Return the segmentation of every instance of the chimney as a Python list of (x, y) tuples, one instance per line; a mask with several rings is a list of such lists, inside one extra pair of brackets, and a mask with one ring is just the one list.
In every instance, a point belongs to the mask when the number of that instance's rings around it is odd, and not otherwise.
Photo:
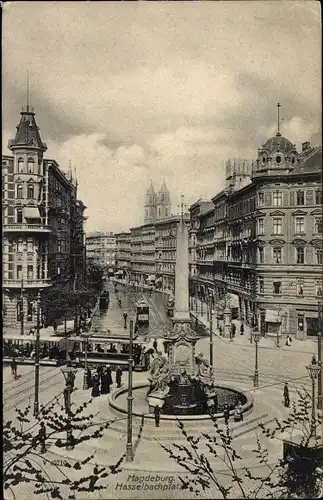
[(306, 151), (306, 150), (310, 149), (310, 143), (311, 142), (307, 141), (303, 143), (302, 144), (302, 152)]

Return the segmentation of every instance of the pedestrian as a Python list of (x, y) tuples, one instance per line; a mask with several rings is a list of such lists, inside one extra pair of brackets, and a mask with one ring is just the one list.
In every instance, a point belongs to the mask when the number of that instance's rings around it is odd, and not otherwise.
[(88, 387), (91, 388), (92, 386), (92, 373), (90, 368), (88, 366), (87, 371)]
[(231, 334), (232, 338), (235, 337), (236, 330), (236, 326), (233, 322), (231, 325)]
[(17, 377), (17, 363), (15, 359), (13, 358), (12, 357), (11, 366), (11, 370), (12, 374), (16, 380)]
[(101, 378), (101, 394), (106, 394), (110, 392), (110, 384), (108, 384), (107, 370), (108, 369), (104, 368)]
[(283, 394), (284, 396), (284, 405), (285, 407), (289, 407), (290, 405), (290, 401), (289, 392), (288, 383), (286, 382), (284, 386)]
[(224, 413), (224, 419), (225, 425), (228, 425), (230, 413), (229, 415), (229, 409), (227, 404), (226, 403), (224, 410), (223, 415)]
[(244, 325), (245, 324), (241, 323), (240, 330), (240, 335), (243, 335), (244, 333)]
[(290, 346), (292, 342), (292, 340), (291, 336), (288, 336), (286, 340), (286, 346)]
[(40, 453), (45, 453), (46, 451), (46, 428), (44, 422), (40, 422), (40, 427), (38, 435), (39, 437), (40, 449)]
[(157, 353), (157, 351), (158, 345), (157, 340), (156, 338), (153, 343), (153, 347)]
[(72, 372), (70, 375), (71, 377), (71, 394), (74, 390), (75, 380), (75, 373)]
[(96, 397), (100, 396), (100, 386), (99, 388), (100, 382), (99, 377), (97, 373), (92, 377), (92, 388), (91, 395), (92, 397)]
[(116, 369), (116, 380), (117, 388), (120, 388), (121, 386), (122, 374), (122, 370), (120, 366), (119, 365)]
[(222, 336), (222, 327), (220, 324), (219, 327), (218, 326), (220, 336)]
[(106, 368), (107, 378), (108, 392), (110, 392), (110, 387), (113, 383), (112, 376), (111, 366), (109, 365), (108, 364)]
[(103, 383), (102, 382), (103, 366), (102, 365), (98, 365), (97, 368), (97, 373), (99, 381), (99, 383)]
[(155, 423), (156, 427), (159, 427), (160, 418), (161, 410), (161, 409), (157, 404), (154, 409), (154, 415)]

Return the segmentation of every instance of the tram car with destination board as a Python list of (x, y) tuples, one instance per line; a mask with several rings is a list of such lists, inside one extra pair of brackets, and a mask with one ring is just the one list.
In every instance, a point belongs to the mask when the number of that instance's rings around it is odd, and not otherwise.
[[(3, 337), (2, 349), (3, 363), (10, 363), (14, 357), (17, 363), (30, 365), (35, 364), (36, 346), (36, 335), (9, 335), (4, 334)], [(65, 339), (56, 335), (49, 335), (51, 334), (40, 332), (39, 347), (39, 355), (40, 365), (49, 366), (58, 366), (64, 364), (69, 350), (73, 346)]]
[[(98, 333), (94, 333), (87, 338), (81, 336), (69, 337), (69, 341), (74, 343), (73, 350), (76, 358), (72, 361), (72, 365), (83, 367), (85, 366), (85, 360), (90, 368), (100, 365), (109, 365), (113, 368), (120, 366), (123, 370), (127, 370), (128, 366), (130, 343), (129, 337), (118, 335), (106, 335)], [(147, 342), (138, 336), (133, 341), (133, 366), (135, 371), (144, 371), (148, 370), (149, 362), (149, 354), (146, 354), (147, 346)]]
[(147, 303), (143, 300), (140, 300), (136, 305), (136, 324), (137, 328), (148, 327), (149, 325), (149, 307)]

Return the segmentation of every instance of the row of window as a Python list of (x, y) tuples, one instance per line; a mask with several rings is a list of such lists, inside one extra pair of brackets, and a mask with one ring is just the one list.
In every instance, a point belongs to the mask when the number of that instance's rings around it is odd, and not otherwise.
[[(34, 199), (35, 193), (34, 184), (31, 184), (31, 183), (27, 185), (27, 199)], [(16, 188), (16, 198), (19, 199), (23, 199), (24, 196), (23, 195), (24, 188), (22, 184), (18, 184)]]
[[(295, 260), (296, 264), (305, 264), (305, 247), (295, 247)], [(272, 262), (276, 264), (282, 264), (282, 247), (273, 247), (272, 252)], [(320, 265), (322, 264), (322, 249), (315, 249), (315, 264)], [(263, 246), (258, 248), (259, 261), (260, 265), (264, 263), (264, 250)]]
[[(295, 234), (305, 234), (305, 217), (295, 217)], [(279, 235), (283, 234), (283, 219), (275, 217), (273, 219), (273, 234)], [(314, 234), (322, 234), (322, 217), (315, 217), (314, 220)], [(264, 222), (264, 218), (260, 218), (258, 221), (258, 235), (264, 235), (265, 233)]]
[(27, 169), (25, 169), (25, 163), (23, 158), (19, 158), (18, 161), (18, 173), (26, 173), (37, 174), (35, 173), (41, 174), (41, 164), (38, 164), (38, 168), (33, 158), (28, 158), (27, 163)]
[[(279, 295), (283, 293), (282, 290), (282, 281), (278, 280), (272, 282), (272, 293), (275, 295)], [(296, 280), (296, 294), (300, 296), (304, 295), (304, 280), (300, 278), (300, 279)], [(322, 296), (322, 285), (320, 281), (316, 281), (315, 286), (315, 295), (318, 296)], [(259, 278), (259, 293), (264, 293), (264, 280), (263, 278)], [(288, 284), (288, 289), (290, 289), (290, 284)]]
[[(272, 206), (283, 206), (283, 192), (278, 190), (277, 190), (272, 193), (267, 193), (269, 196), (272, 194)], [(301, 206), (305, 205), (305, 190), (296, 190), (296, 205)], [(322, 205), (322, 190), (318, 188), (315, 192), (315, 205)], [(259, 207), (264, 206), (265, 202), (264, 193), (260, 192), (258, 195)], [(291, 193), (291, 204), (295, 204), (292, 201), (294, 193)], [(314, 203), (309, 203), (312, 204)]]

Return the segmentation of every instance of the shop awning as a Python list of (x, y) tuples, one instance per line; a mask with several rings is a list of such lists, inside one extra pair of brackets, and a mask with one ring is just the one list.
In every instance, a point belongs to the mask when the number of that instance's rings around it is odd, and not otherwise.
[(125, 273), (121, 270), (119, 270), (113, 274), (117, 275), (122, 275)]
[(38, 207), (25, 207), (24, 213), (24, 217), (30, 219), (40, 219), (40, 215)]
[(148, 281), (155, 281), (156, 280), (156, 276), (154, 275), (149, 275), (148, 279), (147, 277)]
[(280, 323), (281, 321), (280, 317), (279, 316), (279, 312), (280, 311), (267, 309), (266, 311), (265, 320), (267, 322), (276, 323)]

